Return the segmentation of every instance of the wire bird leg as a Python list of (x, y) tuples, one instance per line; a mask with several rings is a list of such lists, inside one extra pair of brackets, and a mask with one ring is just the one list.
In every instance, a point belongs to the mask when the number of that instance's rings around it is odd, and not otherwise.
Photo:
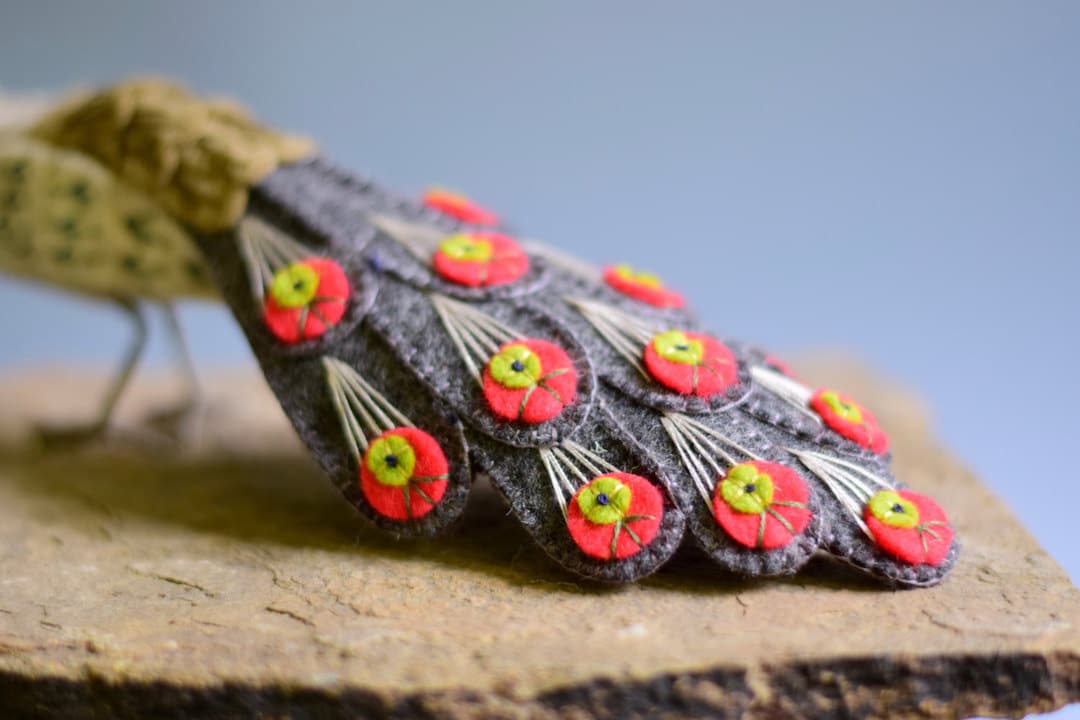
[(148, 335), (148, 328), (145, 316), (140, 305), (135, 300), (128, 298), (114, 298), (114, 302), (124, 311), (131, 320), (134, 327), (134, 333), (119, 370), (109, 385), (97, 417), (88, 423), (57, 426), (39, 425), (37, 429), (39, 437), (46, 448), (51, 448), (82, 445), (101, 439), (107, 432), (118, 401), (129, 384), (144, 350)]
[(183, 441), (194, 436), (205, 402), (190, 349), (174, 303), (166, 302), (162, 306), (166, 327), (172, 347), (176, 365), (182, 377), (183, 388), (181, 397), (174, 406), (150, 414), (145, 420), (146, 424), (172, 440)]

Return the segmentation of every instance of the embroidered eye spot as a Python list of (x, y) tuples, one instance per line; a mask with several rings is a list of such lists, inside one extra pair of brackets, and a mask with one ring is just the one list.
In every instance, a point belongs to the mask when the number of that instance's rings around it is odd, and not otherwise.
[(264, 302), (263, 317), (266, 326), (281, 343), (293, 344), (318, 338), (340, 321), (344, 314), (351, 292), (348, 280), (341, 266), (329, 259), (315, 258), (291, 264), (275, 272)]
[(494, 380), (505, 388), (516, 389), (526, 388), (536, 384), (543, 375), (543, 366), (538, 355), (525, 344), (513, 344), (504, 347), (498, 354), (493, 357), (489, 365), (490, 373)]
[(626, 559), (640, 553), (658, 534), (663, 516), (663, 498), (659, 490), (645, 478), (627, 473), (616, 472), (596, 477), (575, 493), (567, 508), (567, 527), (574, 542), (588, 556), (605, 561)]
[(434, 438), (424, 431), (409, 427), (399, 427), (384, 433), (371, 442), (361, 461), (360, 476), (361, 489), (369, 504), (381, 515), (399, 521), (415, 520), (432, 511), (445, 495), (449, 479), (449, 466), (444, 453)]
[(604, 525), (609, 525), (624, 519), (631, 503), (632, 493), (628, 486), (612, 476), (602, 476), (595, 479), (576, 495), (576, 500), (583, 515), (592, 523)]
[(379, 438), (372, 443), (367, 452), (367, 466), (374, 473), (376, 480), (382, 484), (398, 487), (407, 485), (412, 476), (416, 460), (415, 453), (410, 443), (403, 437), (399, 435), (386, 435)]
[(439, 251), (452, 260), (468, 262), (486, 262), (491, 258), (493, 251), (491, 242), (476, 236), (464, 234), (456, 234), (445, 239), (440, 243)]
[(442, 240), (434, 256), (432, 263), (437, 274), (446, 281), (469, 287), (488, 287), (502, 285), (516, 281), (528, 271), (529, 257), (514, 239), (502, 234), (473, 232), (454, 234)]
[(918, 525), (920, 517), (918, 509), (914, 503), (904, 498), (895, 491), (883, 490), (871, 497), (868, 506), (869, 510), (874, 517), (887, 525), (894, 527), (910, 528)]
[(954, 538), (954, 531), (943, 509), (929, 497), (907, 490), (881, 490), (872, 496), (864, 508), (864, 520), (877, 546), (886, 553), (906, 563), (914, 565), (925, 564), (933, 566), (940, 565), (946, 558)]
[(810, 399), (810, 407), (821, 418), (825, 425), (841, 436), (880, 455), (888, 450), (889, 442), (887, 434), (882, 430), (873, 414), (849, 398), (833, 390), (824, 389), (816, 392)]
[(698, 339), (692, 339), (682, 332), (674, 330), (660, 334), (654, 337), (652, 343), (657, 354), (666, 360), (680, 364), (691, 364), (698, 365), (702, 363), (705, 353), (702, 341)]
[(473, 202), (466, 196), (449, 190), (438, 188), (432, 188), (425, 193), (423, 201), (426, 206), (436, 210), (467, 224), (486, 226), (496, 226), (500, 223), (498, 215)]
[(685, 301), (681, 294), (665, 288), (663, 283), (656, 275), (636, 271), (628, 265), (623, 264), (608, 267), (604, 271), (604, 280), (611, 287), (622, 294), (644, 303), (660, 308), (681, 308), (685, 306)]
[(656, 335), (644, 350), (644, 365), (651, 378), (665, 387), (681, 394), (709, 398), (728, 389), (738, 383), (738, 366), (734, 354), (720, 342), (706, 335), (673, 330)]
[(296, 263), (277, 272), (274, 277), (270, 292), (272, 298), (283, 308), (298, 308), (309, 304), (314, 297), (319, 284), (319, 278), (315, 269), (309, 265), (301, 263)]
[(527, 339), (505, 345), (489, 361), (482, 375), (483, 393), (490, 409), (502, 419), (534, 424), (551, 420), (575, 400), (578, 376), (568, 355), (559, 346), (541, 340)]
[(805, 530), (810, 521), (809, 492), (805, 482), (794, 470), (781, 464), (762, 461), (753, 461), (736, 465), (719, 481), (714, 492), (713, 503), (714, 517), (726, 534), (739, 544), (749, 548), (768, 550), (784, 547)]

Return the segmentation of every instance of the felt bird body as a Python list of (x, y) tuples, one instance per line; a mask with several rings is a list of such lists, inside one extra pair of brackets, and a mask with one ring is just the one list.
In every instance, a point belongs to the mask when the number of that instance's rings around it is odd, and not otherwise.
[(686, 536), (732, 573), (759, 575), (793, 573), (823, 551), (896, 585), (930, 586), (941, 580), (958, 557), (953, 528), (933, 499), (905, 488), (891, 473), (887, 436), (869, 410), (835, 389), (812, 389), (791, 376), (783, 364), (756, 348), (713, 335), (687, 310), (683, 296), (654, 277), (617, 264), (603, 270), (508, 232), (495, 213), (445, 190), (409, 199), (331, 163), (304, 141), (263, 128), (232, 104), (203, 100), (167, 83), (140, 80), (78, 98), (0, 137), (0, 269), (136, 307), (143, 302), (220, 294), (241, 325), (274, 392), (297, 431), (345, 498), (378, 527), (399, 535), (437, 535), (460, 517), (475, 473), (487, 473), (523, 526), (557, 563), (580, 575), (615, 582), (633, 581), (662, 567)]

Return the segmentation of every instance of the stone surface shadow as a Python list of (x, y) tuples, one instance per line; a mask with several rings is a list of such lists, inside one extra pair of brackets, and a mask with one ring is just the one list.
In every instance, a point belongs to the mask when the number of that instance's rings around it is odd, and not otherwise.
[[(434, 539), (396, 539), (371, 527), (344, 501), (312, 461), (294, 452), (271, 455), (207, 455), (193, 458), (174, 453), (150, 453), (144, 449), (91, 447), (86, 449), (44, 452), (28, 446), (0, 451), (1, 482), (10, 483), (48, 508), (49, 521), (80, 525), (103, 517), (172, 526), (180, 531), (214, 535), (245, 543), (327, 551), (354, 555), (359, 563), (364, 556), (388, 557), (405, 563), (420, 557), (458, 567), (481, 571), (517, 585), (542, 585), (568, 593), (617, 593), (618, 587), (576, 578), (552, 563), (514, 519), (504, 501), (483, 477), (476, 480), (463, 519), (445, 536)], [(885, 589), (878, 583), (827, 559), (815, 560), (798, 576), (770, 579), (747, 579), (727, 574), (690, 543), (685, 543), (674, 558), (654, 576), (641, 581), (653, 587), (707, 594), (737, 594), (766, 583), (787, 583), (797, 586), (840, 587), (871, 592)]]

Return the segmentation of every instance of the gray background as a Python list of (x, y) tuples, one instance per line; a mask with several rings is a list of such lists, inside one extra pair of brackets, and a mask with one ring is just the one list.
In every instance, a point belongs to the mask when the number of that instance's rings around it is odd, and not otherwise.
[[(12, 88), (57, 88), (155, 70), (178, 77), (200, 90), (235, 95), (270, 122), (309, 133), (332, 156), (406, 191), (435, 182), (463, 189), (509, 216), (520, 229), (596, 261), (625, 260), (654, 270), (687, 292), (714, 329), (760, 342), (786, 354), (817, 347), (852, 349), (888, 373), (920, 389), (934, 409), (939, 432), (1009, 503), (1077, 581), (1080, 577), (1080, 548), (1075, 527), (1080, 498), (1074, 454), (1080, 386), (1076, 378), (1080, 199), (1080, 2), (620, 3), (48, 2), (0, 3), (0, 84)], [(109, 311), (6, 279), (0, 282), (3, 367), (83, 358), (104, 364), (118, 355), (128, 329)], [(199, 358), (213, 365), (249, 362), (249, 353), (223, 310), (194, 305), (183, 311)], [(161, 363), (165, 345), (158, 341), (151, 357)]]

